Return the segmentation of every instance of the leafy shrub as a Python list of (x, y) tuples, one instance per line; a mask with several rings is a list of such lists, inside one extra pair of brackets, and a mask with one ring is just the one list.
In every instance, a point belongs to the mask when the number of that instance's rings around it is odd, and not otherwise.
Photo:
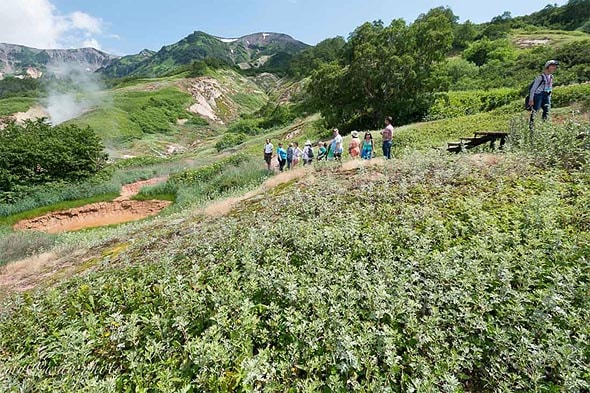
[(231, 147), (237, 146), (243, 143), (247, 140), (247, 136), (245, 134), (241, 133), (236, 134), (232, 133), (225, 133), (220, 140), (216, 142), (215, 147), (218, 152)]
[[(527, 123), (513, 122), (510, 137), (510, 148), (533, 156), (537, 165), (544, 168), (554, 167), (568, 169), (579, 169), (590, 162), (590, 124), (572, 117), (563, 124), (540, 123), (535, 126), (535, 131), (531, 132)], [(580, 135), (586, 135), (580, 139)]]
[(261, 120), (253, 118), (246, 118), (238, 121), (232, 124), (228, 128), (228, 133), (235, 134), (254, 135), (258, 135), (263, 131), (261, 127)]
[(429, 111), (427, 118), (429, 120), (434, 120), (457, 117), (491, 111), (515, 101), (519, 99), (521, 95), (518, 89), (501, 88), (503, 89), (485, 90), (459, 91), (453, 91), (445, 93), (439, 93)]
[(169, 179), (169, 182), (176, 184), (190, 185), (209, 181), (222, 172), (226, 167), (239, 165), (244, 161), (245, 157), (240, 154), (234, 155), (206, 166), (200, 168), (187, 170), (177, 173), (172, 174)]
[(0, 155), (2, 159), (0, 163), (0, 190), (4, 192), (13, 190), (17, 186), (41, 184), (57, 181), (80, 180), (90, 177), (105, 167), (107, 156), (103, 151), (104, 148), (100, 140), (89, 127), (83, 128), (70, 124), (53, 127), (42, 120), (28, 121), (22, 126), (15, 123), (9, 123), (0, 133)]

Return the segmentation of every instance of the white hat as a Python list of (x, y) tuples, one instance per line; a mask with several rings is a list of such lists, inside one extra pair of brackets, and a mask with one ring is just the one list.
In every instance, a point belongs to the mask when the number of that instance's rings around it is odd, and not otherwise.
[(351, 136), (354, 138), (357, 138), (359, 134), (358, 131), (355, 130), (351, 132)]
[(307, 147), (308, 145), (311, 146), (312, 144), (310, 140), (307, 140), (305, 144)]
[(545, 63), (545, 68), (546, 70), (549, 66), (553, 65), (558, 66), (559, 64), (560, 63), (556, 60), (550, 60)]

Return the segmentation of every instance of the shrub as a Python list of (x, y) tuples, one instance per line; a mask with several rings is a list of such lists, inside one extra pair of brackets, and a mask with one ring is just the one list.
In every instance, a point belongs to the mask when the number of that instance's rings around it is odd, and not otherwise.
[(218, 152), (231, 147), (237, 146), (245, 142), (247, 138), (246, 134), (240, 133), (236, 134), (232, 133), (225, 133), (219, 141), (216, 142), (215, 147)]
[(90, 177), (105, 167), (107, 156), (103, 151), (104, 148), (100, 140), (89, 127), (83, 128), (70, 124), (53, 127), (42, 120), (28, 121), (22, 126), (15, 123), (9, 123), (0, 133), (0, 191), (12, 191), (15, 187), (61, 181), (81, 180)]
[(261, 127), (261, 120), (252, 118), (246, 118), (238, 121), (232, 124), (228, 128), (228, 133), (235, 134), (254, 135), (258, 135), (263, 131)]
[[(590, 125), (573, 117), (566, 120), (565, 124), (537, 123), (534, 133), (530, 131), (528, 123), (514, 122), (511, 127), (510, 142), (510, 148), (533, 157), (537, 165), (544, 168), (550, 168), (579, 169), (590, 162)], [(580, 135), (587, 135), (581, 139)]]

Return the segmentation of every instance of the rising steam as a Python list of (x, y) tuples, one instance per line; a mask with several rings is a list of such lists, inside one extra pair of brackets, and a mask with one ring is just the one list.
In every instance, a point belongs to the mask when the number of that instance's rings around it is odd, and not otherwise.
[(82, 67), (69, 64), (62, 64), (60, 65), (55, 65), (48, 71), (55, 76), (55, 80), (50, 83), (48, 87), (48, 91), (49, 95), (43, 104), (49, 116), (49, 120), (53, 125), (57, 125), (80, 116), (100, 103), (103, 98), (100, 93), (102, 86), (101, 80), (98, 75)]

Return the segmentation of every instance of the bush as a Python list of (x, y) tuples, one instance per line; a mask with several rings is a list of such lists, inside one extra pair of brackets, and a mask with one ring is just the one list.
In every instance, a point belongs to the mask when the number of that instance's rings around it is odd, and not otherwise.
[(243, 143), (247, 140), (247, 136), (242, 133), (235, 134), (231, 133), (225, 133), (220, 140), (216, 142), (215, 147), (218, 152), (228, 148), (237, 146)]
[[(572, 117), (563, 124), (540, 123), (536, 125), (534, 132), (530, 132), (528, 123), (512, 122), (510, 138), (510, 148), (533, 157), (537, 166), (545, 168), (579, 169), (590, 162), (590, 124)], [(586, 135), (581, 139), (579, 135)]]
[(257, 135), (263, 132), (263, 130), (261, 127), (261, 120), (253, 118), (244, 118), (232, 124), (228, 128), (228, 133), (235, 134), (253, 135)]
[(89, 127), (83, 128), (70, 124), (53, 127), (42, 120), (28, 121), (22, 126), (10, 122), (0, 133), (0, 192), (12, 191), (19, 186), (35, 185), (58, 181), (82, 180), (88, 178), (103, 169), (106, 165), (107, 155), (103, 152), (104, 148), (100, 140)]
[[(349, 173), (337, 182), (317, 177), (315, 186), (292, 187), (238, 207), (240, 213), (209, 220), (188, 219), (181, 223), (156, 224), (135, 234), (129, 248), (117, 256), (109, 255), (93, 270), (46, 289), (14, 296), (0, 315), (0, 385), (14, 391), (255, 391), (276, 392), (299, 391), (384, 391), (402, 392), (587, 391), (590, 362), (587, 343), (590, 275), (586, 268), (590, 237), (587, 213), (589, 180), (586, 174), (534, 170), (508, 156), (501, 164), (483, 169), (469, 164), (469, 158), (431, 154), (381, 167), (377, 182), (365, 181), (375, 173), (369, 169)], [(367, 212), (377, 212), (388, 219), (367, 220)]]
[(445, 93), (439, 93), (429, 111), (427, 116), (427, 120), (434, 120), (457, 117), (476, 114), (482, 112), (488, 112), (509, 104), (519, 99), (521, 95), (520, 91), (517, 89), (501, 88), (503, 89), (485, 90), (461, 91), (453, 91)]

